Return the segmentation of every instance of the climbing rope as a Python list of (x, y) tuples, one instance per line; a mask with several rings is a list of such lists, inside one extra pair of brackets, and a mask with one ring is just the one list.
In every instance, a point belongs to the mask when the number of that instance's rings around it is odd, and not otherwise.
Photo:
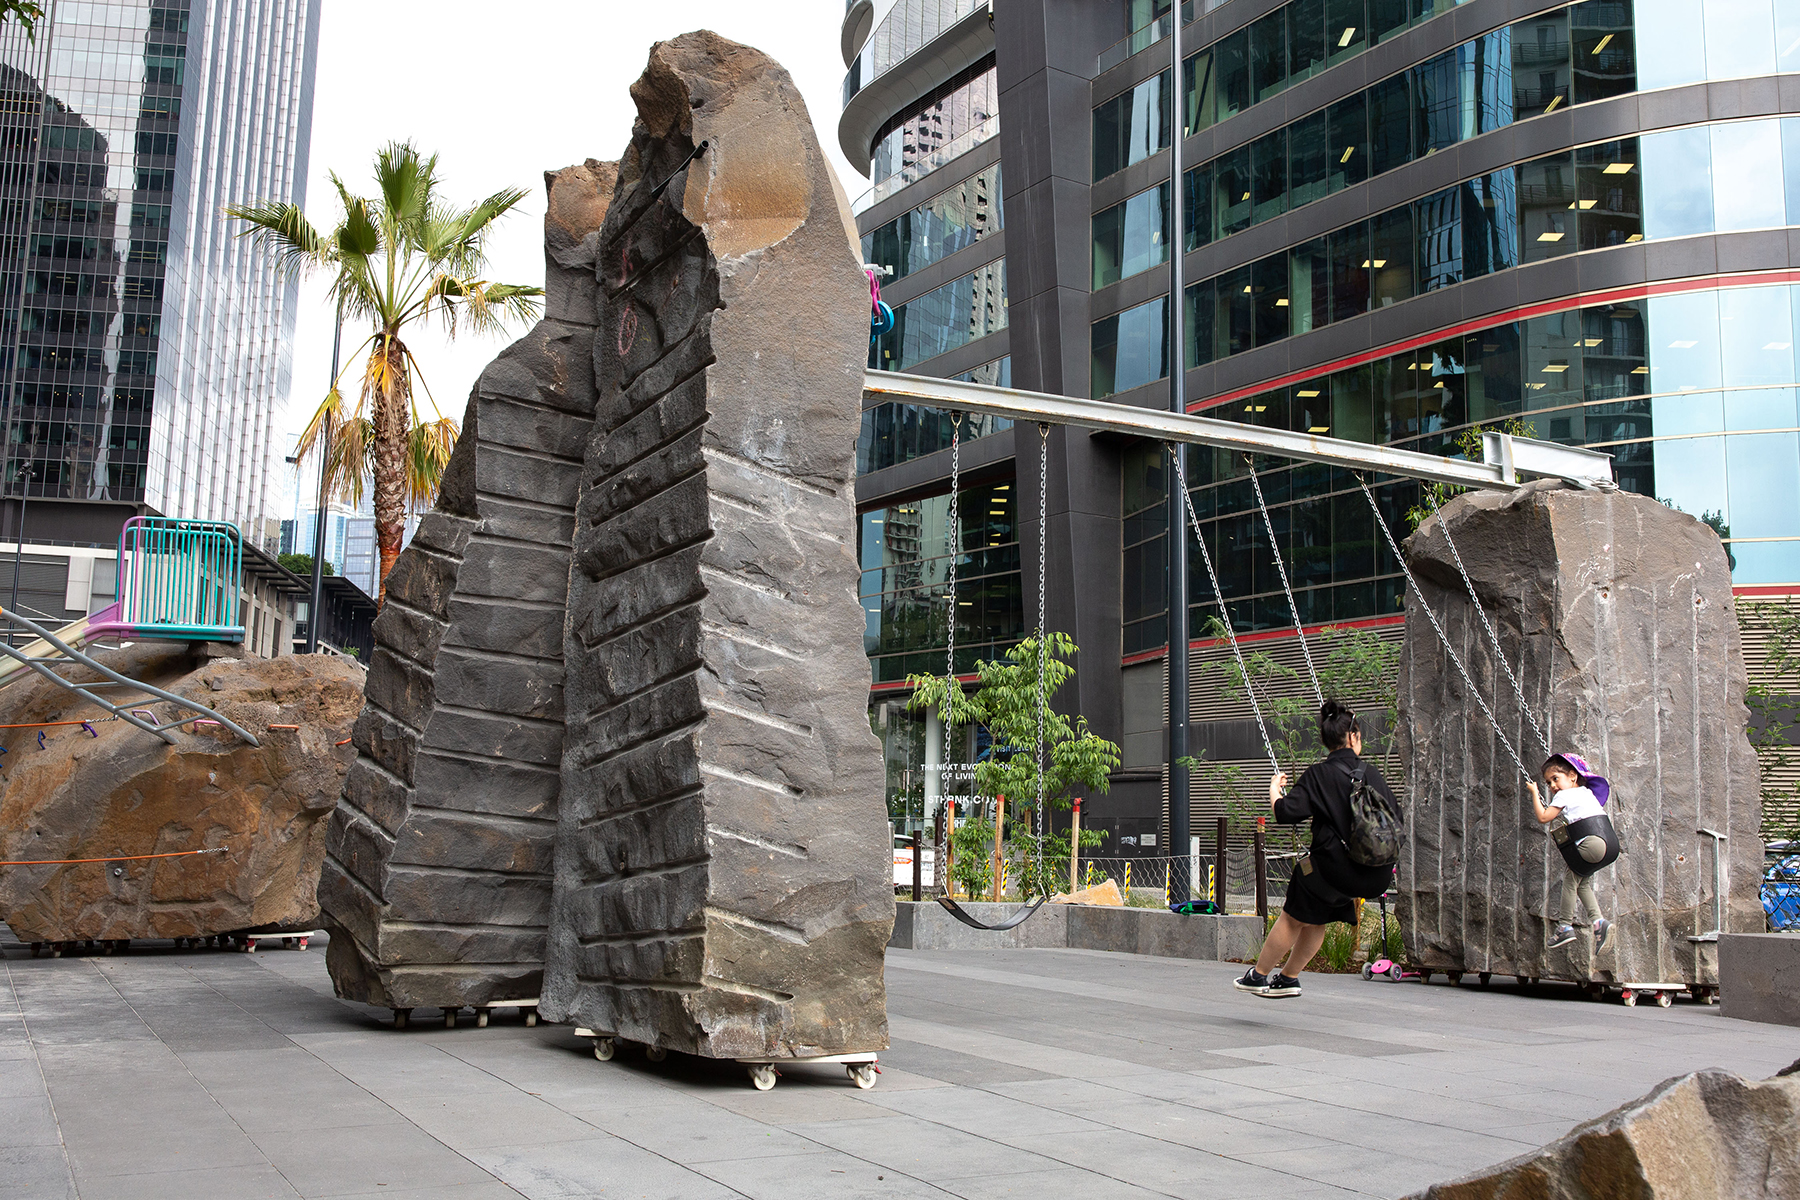
[[(1262, 742), (1274, 772), (1279, 776), (1281, 769), (1275, 752), (1228, 612), (1220, 583), (1188, 490), (1181, 447), (1164, 446), (1172, 459), (1189, 524), (1195, 536), (1219, 609), (1222, 623), (1248, 697)], [(1170, 646), (1170, 653), (1185, 652), (1185, 647)], [(1170, 536), (1177, 536), (1176, 531), (1170, 530)]]
[(1308, 674), (1317, 702), (1322, 709), (1326, 699), (1312, 658), (1282, 555), (1251, 455), (1246, 455), (1246, 463), (1255, 496), (1291, 615)]
[(0, 867), (38, 865), (67, 865), (97, 863), (106, 863), (229, 853), (229, 847), (217, 847), (209, 849), (151, 854), (113, 856), (98, 858), (83, 858), (59, 860), (38, 860), (0, 861)]
[(1448, 638), (1418, 585), (1403, 554), (1366, 481), (1358, 474), (1357, 481), (1371, 508), (1372, 513), (1422, 610), (1455, 668), (1464, 682), (1467, 692), (1486, 717), (1492, 729), (1523, 778), (1532, 781), (1533, 775), (1526, 767), (1519, 753), (1504, 732), (1491, 709), (1481, 695), (1478, 687)]

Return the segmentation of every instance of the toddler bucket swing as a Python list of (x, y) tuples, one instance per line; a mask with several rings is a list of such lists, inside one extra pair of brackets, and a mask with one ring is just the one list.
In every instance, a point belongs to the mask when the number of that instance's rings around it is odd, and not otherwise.
[[(1044, 721), (1047, 702), (1044, 680), (1047, 663), (1046, 617), (1047, 447), (1049, 425), (1039, 424), (1040, 444), (1039, 462), (1038, 627), (1038, 658), (1035, 761), (1037, 766), (1037, 800), (1034, 811), (1039, 884), (1045, 879), (1043, 860), (1045, 786)], [(956, 566), (960, 551), (959, 509), (961, 412), (952, 413), (952, 451), (950, 505), (948, 519), (950, 547), (947, 599), (948, 650), (946, 660), (946, 728), (949, 724), (949, 698), (955, 688)], [(1049, 897), (1041, 895), (998, 922), (984, 923), (967, 912), (947, 895), (938, 895), (936, 901), (957, 920), (972, 928), (985, 931), (1005, 931), (1021, 925), (1044, 905)]]

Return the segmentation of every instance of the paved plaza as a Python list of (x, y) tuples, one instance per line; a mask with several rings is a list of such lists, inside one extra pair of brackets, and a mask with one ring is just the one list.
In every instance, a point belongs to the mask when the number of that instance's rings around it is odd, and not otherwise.
[(1270, 1002), (1232, 991), (1233, 965), (1070, 950), (890, 952), (887, 972), (893, 1040), (878, 1087), (858, 1092), (838, 1067), (790, 1068), (773, 1092), (757, 1093), (739, 1067), (679, 1058), (653, 1065), (632, 1049), (603, 1064), (564, 1026), (526, 1027), (511, 1014), (448, 1031), (422, 1011), (409, 1031), (389, 1029), (385, 1012), (333, 999), (320, 945), (307, 952), (134, 951), (126, 956), (44, 959), (8, 948), (0, 1056), (0, 1196), (198, 1200), (350, 1196), (476, 1198), (951, 1197), (1389, 1197), (1532, 1149), (1677, 1073), (1713, 1065), (1764, 1078), (1800, 1056), (1800, 1029), (1744, 1023), (1688, 1002), (1667, 1010), (1585, 1002), (1570, 990), (1404, 984), (1308, 976), (1303, 1000)]

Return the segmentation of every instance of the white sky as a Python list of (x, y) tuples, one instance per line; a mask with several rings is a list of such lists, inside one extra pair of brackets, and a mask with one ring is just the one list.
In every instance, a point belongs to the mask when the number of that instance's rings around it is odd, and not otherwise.
[[(373, 155), (388, 140), (412, 140), (424, 153), (438, 152), (445, 196), (463, 205), (508, 186), (528, 189), (527, 198), (502, 221), (490, 243), (490, 279), (542, 285), (543, 172), (587, 159), (615, 160), (628, 143), (635, 112), (626, 89), (641, 73), (652, 43), (702, 27), (763, 50), (793, 74), (818, 130), (821, 144), (853, 198), (869, 185), (838, 153), (835, 132), (844, 69), (838, 44), (844, 0), (517, 0), (499, 5), (460, 0), (324, 0), (306, 211), (321, 228), (335, 223), (339, 207), (327, 173), (335, 171), (355, 194), (371, 194)], [(291, 396), (279, 422), (283, 455), (328, 387), (333, 316), (320, 281), (302, 283)], [(483, 367), (528, 325), (501, 337), (462, 337), (448, 344), (436, 324), (416, 331), (410, 342), (441, 411), (460, 420), (470, 390)], [(271, 517), (291, 515), (296, 469), (276, 460), (282, 491), (271, 491)], [(363, 331), (345, 328), (345, 358)], [(316, 475), (307, 471), (306, 490), (316, 487)]]

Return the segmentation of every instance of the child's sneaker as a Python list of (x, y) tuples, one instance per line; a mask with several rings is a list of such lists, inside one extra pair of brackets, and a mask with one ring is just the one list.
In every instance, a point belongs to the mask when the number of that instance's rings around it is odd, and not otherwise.
[(1568, 945), (1577, 940), (1576, 928), (1571, 924), (1565, 923), (1558, 926), (1548, 948), (1553, 949)]
[(1241, 990), (1258, 994), (1262, 994), (1270, 982), (1269, 977), (1261, 974), (1252, 965), (1244, 975), (1234, 981), (1234, 987)]
[(1592, 927), (1595, 939), (1595, 947), (1596, 953), (1605, 946), (1610, 933), (1610, 922), (1602, 917), (1595, 920)]
[(1284, 975), (1278, 971), (1269, 977), (1267, 986), (1259, 993), (1266, 998), (1299, 997), (1302, 993), (1299, 978)]

